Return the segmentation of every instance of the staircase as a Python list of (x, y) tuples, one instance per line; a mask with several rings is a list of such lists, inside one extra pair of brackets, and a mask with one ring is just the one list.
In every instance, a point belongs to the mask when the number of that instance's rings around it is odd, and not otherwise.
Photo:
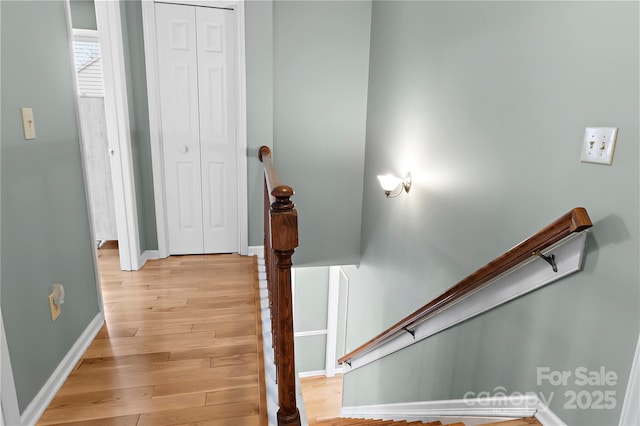
[[(451, 423), (445, 425), (439, 421), (425, 423), (421, 421), (408, 421), (404, 420), (396, 421), (392, 420), (370, 419), (344, 418), (334, 418), (310, 423), (311, 425), (336, 426), (343, 426), (370, 425), (374, 426), (379, 425), (430, 426), (467, 426), (461, 422)], [(535, 417), (526, 418), (482, 424), (481, 426), (529, 426), (533, 425), (541, 426), (541, 425)]]

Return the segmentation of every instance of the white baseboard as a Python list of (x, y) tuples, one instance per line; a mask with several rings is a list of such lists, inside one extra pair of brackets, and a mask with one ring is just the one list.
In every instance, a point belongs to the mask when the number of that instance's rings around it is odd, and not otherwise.
[(428, 401), (361, 406), (343, 407), (341, 411), (341, 417), (380, 418), (387, 420), (427, 421), (429, 422), (446, 420), (447, 423), (463, 421), (470, 426), (496, 420), (504, 420), (529, 417), (535, 416), (543, 426), (567, 426), (534, 394), (516, 396), (454, 400)]
[(50, 377), (38, 393), (26, 408), (21, 416), (21, 423), (24, 425), (35, 425), (46, 409), (75, 366), (104, 324), (104, 317), (102, 313), (98, 313), (85, 329), (61, 361)]
[(146, 250), (141, 254), (140, 259), (140, 267), (142, 268), (147, 261), (150, 260), (158, 259), (160, 258), (158, 250)]
[[(326, 370), (317, 370), (315, 371), (299, 372), (298, 375), (300, 378), (317, 377), (321, 376), (326, 377)], [(342, 374), (342, 368), (338, 368), (334, 369), (334, 374)]]
[(248, 255), (251, 256), (257, 256), (260, 258), (264, 258), (264, 246), (249, 246), (248, 249)]
[(298, 375), (301, 378), (317, 377), (321, 376), (325, 377), (326, 370), (318, 370), (314, 371), (299, 372)]

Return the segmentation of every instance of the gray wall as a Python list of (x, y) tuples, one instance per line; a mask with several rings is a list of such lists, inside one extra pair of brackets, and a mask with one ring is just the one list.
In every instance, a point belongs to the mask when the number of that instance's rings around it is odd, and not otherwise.
[(121, 3), (121, 13), (123, 25), (123, 38), (130, 124), (130, 131), (138, 216), (139, 235), (141, 251), (158, 249), (155, 213), (155, 207), (152, 168), (146, 74), (144, 50), (141, 4), (140, 0), (128, 0)]
[[(327, 330), (327, 313), (329, 278), (329, 267), (306, 267), (304, 268), (295, 268), (294, 307), (294, 329), (295, 333)], [(299, 336), (295, 337), (295, 355), (296, 369), (300, 372), (320, 371), (325, 370), (326, 358), (326, 334), (321, 335)]]
[(97, 26), (94, 0), (70, 0), (70, 5), (73, 24), (73, 28), (84, 29), (97, 30)]
[[(573, 207), (586, 206), (593, 221), (583, 271), (345, 376), (344, 405), (462, 398), (466, 392), (492, 391), (500, 385), (510, 392), (556, 393), (550, 406), (567, 424), (617, 425), (639, 329), (638, 239), (639, 35), (637, 2), (375, 2), (373, 8), (363, 207), (361, 269), (347, 268), (351, 278), (347, 345), (351, 350)], [(547, 366), (553, 370), (598, 369), (601, 365), (620, 376), (616, 387), (537, 386), (535, 369)], [(613, 167), (578, 162), (584, 128), (588, 126), (620, 127)], [(615, 390), (618, 406), (613, 410), (565, 410), (566, 391)], [(401, 174), (411, 170), (415, 181), (411, 193), (387, 201), (374, 176), (387, 171)], [(585, 23), (598, 22), (598, 32)]]
[(293, 259), (297, 266), (358, 263), (359, 257), (367, 89), (371, 2), (337, 1), (328, 2), (312, 1), (278, 1), (273, 4), (274, 130), (274, 160), (283, 183), (291, 185), (297, 193), (293, 199), (297, 206), (299, 217), (300, 246)]
[[(1, 1), (1, 117), (1, 168), (2, 226), (1, 307), (21, 412), (28, 405), (83, 331), (98, 312), (95, 269), (83, 177), (72, 77), (72, 70), (63, 2)], [(66, 296), (61, 315), (55, 323), (51, 322), (48, 301), (51, 285), (57, 282), (65, 286)], [(29, 141), (23, 139), (19, 107), (33, 107), (37, 139)]]
[(269, 0), (245, 1), (245, 30), (246, 64), (247, 118), (247, 154), (248, 208), (249, 246), (262, 246), (264, 237), (263, 220), (263, 169), (257, 155), (258, 148), (265, 145), (273, 148), (273, 2)]

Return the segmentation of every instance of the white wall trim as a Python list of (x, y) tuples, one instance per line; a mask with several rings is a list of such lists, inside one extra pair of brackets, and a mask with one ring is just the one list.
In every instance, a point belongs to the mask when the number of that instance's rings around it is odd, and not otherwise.
[[(327, 371), (325, 370), (314, 370), (316, 371), (299, 372), (298, 375), (300, 378), (315, 377), (322, 376), (326, 377), (330, 377), (331, 376), (327, 376)], [(334, 376), (337, 374), (342, 374), (342, 368), (335, 368), (334, 371)]]
[(251, 256), (256, 256), (260, 258), (264, 259), (264, 246), (249, 246), (248, 249), (248, 255)]
[(637, 403), (640, 401), (640, 334), (639, 336), (627, 386), (619, 424), (621, 426), (633, 426), (640, 425), (640, 404)]
[(293, 267), (291, 269), (291, 280), (292, 302), (292, 316), (294, 323), (294, 338), (295, 336), (295, 319), (296, 305), (297, 307), (296, 300), (296, 292), (297, 284), (296, 286), (297, 278), (297, 268)]
[[(341, 276), (343, 276), (346, 283), (346, 298), (344, 302), (345, 306), (345, 311), (343, 345), (343, 353), (336, 355), (338, 359), (347, 353), (350, 352), (347, 346), (347, 335), (349, 320), (349, 311), (350, 279), (348, 275), (341, 265), (340, 270)], [(340, 371), (342, 374), (342, 367), (340, 367)]]
[(104, 323), (104, 316), (100, 311), (88, 325), (70, 349), (41, 389), (24, 411), (21, 417), (21, 424), (26, 425), (35, 425), (50, 403), (73, 369), (102, 327)]
[(294, 335), (295, 338), (302, 337), (308, 337), (313, 336), (324, 335), (328, 334), (326, 329), (324, 330), (316, 330), (300, 332), (295, 332)]
[(335, 374), (336, 364), (337, 332), (338, 324), (339, 296), (340, 270), (340, 266), (329, 266), (329, 275), (327, 313), (327, 332), (326, 347), (325, 368), (327, 377), (333, 377)]
[[(79, 38), (85, 38), (94, 41), (98, 41), (99, 39), (99, 33), (97, 30), (85, 29), (72, 28), (72, 34), (73, 38), (77, 40)], [(70, 23), (70, 27), (72, 27), (72, 24)]]
[(240, 251), (240, 255), (247, 255), (248, 251), (248, 203), (247, 150), (247, 108), (246, 85), (245, 17), (244, 0), (237, 0), (231, 5), (235, 12), (236, 17), (237, 45), (237, 62), (236, 66), (237, 74), (237, 127), (237, 136), (238, 140), (237, 147), (237, 171), (238, 175), (237, 179), (238, 201), (238, 235)]
[(557, 273), (553, 271), (549, 264), (533, 256), (527, 261), (503, 274), (480, 289), (454, 304), (444, 308), (418, 323), (414, 324), (415, 336), (403, 331), (392, 336), (383, 344), (351, 360), (351, 366), (345, 363), (344, 368), (347, 373), (352, 370), (363, 366), (420, 341), (457, 324), (560, 279), (581, 269), (586, 236), (586, 231), (569, 236), (546, 250), (545, 254), (555, 254), (558, 269)]
[[(341, 411), (341, 417), (380, 418), (385, 420), (430, 421), (442, 421), (448, 423), (463, 421), (470, 426), (494, 420), (505, 420), (517, 418), (523, 418), (535, 416), (543, 426), (567, 426), (534, 394), (521, 394), (513, 396), (433, 401), (428, 401), (360, 406), (343, 407)], [(544, 413), (540, 418), (537, 413)]]
[(312, 371), (300, 372), (298, 374), (299, 378), (306, 378), (313, 377), (326, 376), (326, 370), (316, 370)]
[(109, 1), (95, 1), (96, 17), (101, 44), (105, 97), (105, 111), (108, 142), (111, 155), (110, 159), (119, 247), (121, 270), (138, 270), (141, 266), (137, 208), (130, 134), (130, 128), (125, 71), (123, 42), (120, 9), (120, 3)]
[[(170, 250), (166, 206), (166, 200), (164, 192), (165, 184), (165, 177), (163, 160), (160, 100), (159, 95), (160, 91), (156, 37), (155, 6), (154, 0), (142, 0), (142, 13), (149, 115), (151, 150), (159, 257), (163, 258), (169, 256)], [(241, 255), (248, 255), (248, 216), (247, 163), (246, 96), (246, 74), (244, 10), (244, 0), (202, 0), (198, 1), (182, 0), (156, 1), (163, 3), (229, 8), (235, 10), (235, 22), (237, 33), (237, 111), (237, 180), (238, 208), (238, 246)]]

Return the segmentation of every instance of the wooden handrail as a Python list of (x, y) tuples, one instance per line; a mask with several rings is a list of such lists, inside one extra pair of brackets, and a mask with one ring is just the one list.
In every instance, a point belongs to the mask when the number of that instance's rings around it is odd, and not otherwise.
[(356, 349), (345, 355), (338, 360), (340, 364), (349, 361), (370, 351), (406, 330), (411, 329), (412, 325), (442, 309), (449, 306), (481, 288), (495, 278), (534, 256), (573, 233), (583, 231), (593, 225), (585, 209), (581, 207), (576, 207), (529, 238), (525, 240), (487, 264), (465, 278), (428, 303)]
[(295, 385), (296, 379), (295, 364), (291, 278), (292, 256), (298, 244), (297, 212), (290, 198), (295, 194), (292, 188), (281, 184), (272, 161), (271, 150), (264, 146), (259, 149), (259, 157), (264, 166), (265, 183), (264, 200), (264, 234), (265, 260), (272, 328), (272, 345), (274, 349), (278, 390), (278, 399), (279, 409), (277, 413), (278, 426), (301, 426), (300, 415), (297, 406)]
[[(262, 146), (259, 150), (258, 155), (260, 160), (263, 164), (264, 168), (265, 181), (267, 190), (270, 196), (270, 201), (273, 202), (275, 201), (275, 197), (272, 193), (275, 188), (282, 186), (278, 175), (274, 165), (270, 148), (266, 146)], [(293, 191), (291, 187), (283, 186), (291, 191), (291, 195), (293, 195)]]

